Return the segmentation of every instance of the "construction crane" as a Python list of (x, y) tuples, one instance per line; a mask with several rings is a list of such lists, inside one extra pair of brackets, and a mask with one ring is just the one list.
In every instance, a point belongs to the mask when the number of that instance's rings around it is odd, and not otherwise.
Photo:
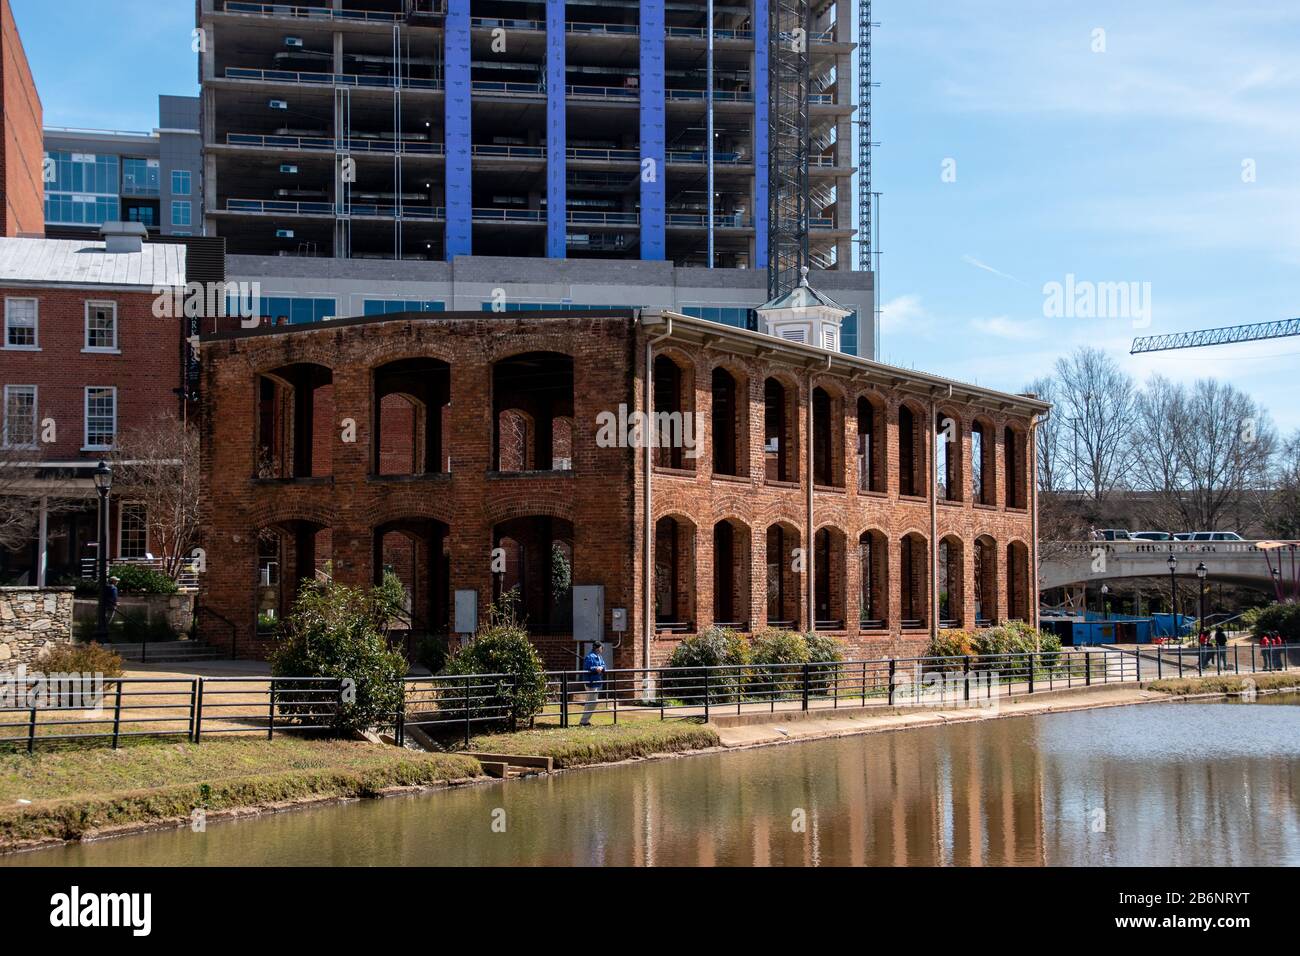
[(1300, 318), (1277, 321), (1240, 325), (1146, 337), (1135, 338), (1130, 349), (1130, 354), (1201, 347), (1271, 339), (1300, 335)]

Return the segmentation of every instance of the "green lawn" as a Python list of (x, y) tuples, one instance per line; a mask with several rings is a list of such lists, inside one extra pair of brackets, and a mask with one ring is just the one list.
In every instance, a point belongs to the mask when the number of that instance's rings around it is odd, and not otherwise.
[(142, 742), (115, 751), (106, 747), (27, 753), (0, 753), (0, 848), (31, 840), (74, 839), (104, 827), (186, 818), (196, 807), (214, 811), (317, 798), (367, 796), (393, 786), (427, 786), (481, 774), (477, 761), (463, 755), (424, 753), (364, 742), (286, 738), (271, 741), (243, 739), (211, 740), (201, 744)]
[(1148, 689), (1178, 696), (1209, 693), (1238, 694), (1251, 685), (1257, 690), (1269, 690), (1300, 687), (1300, 674), (1290, 673), (1258, 673), (1250, 675), (1173, 678), (1154, 681), (1144, 685)]
[(458, 749), (488, 753), (550, 756), (557, 767), (573, 767), (611, 762), (631, 758), (718, 746), (720, 741), (713, 727), (689, 720), (658, 722), (638, 721), (613, 725), (574, 726), (564, 729), (540, 729), (501, 734), (488, 734), (472, 738), (468, 747), (459, 744)]

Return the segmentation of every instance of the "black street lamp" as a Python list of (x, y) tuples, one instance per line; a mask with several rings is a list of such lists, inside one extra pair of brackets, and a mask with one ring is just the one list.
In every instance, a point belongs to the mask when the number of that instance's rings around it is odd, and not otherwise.
[(99, 541), (97, 550), (99, 591), (98, 612), (95, 640), (102, 644), (107, 643), (108, 635), (107, 604), (108, 593), (109, 499), (112, 482), (112, 471), (106, 461), (101, 460), (93, 472), (94, 481), (99, 500)]
[(1195, 569), (1198, 580), (1200, 630), (1205, 631), (1205, 582), (1208, 571), (1202, 560)]
[[(1273, 567), (1271, 570), (1275, 591), (1275, 599), (1279, 602), (1281, 602), (1282, 598), (1280, 587), (1280, 567)], [(1279, 564), (1281, 559), (1279, 557)]]
[(1171, 629), (1175, 637), (1179, 636), (1176, 578), (1175, 575), (1178, 563), (1175, 555), (1171, 552), (1167, 559), (1167, 565), (1170, 571), (1171, 583), (1171, 606), (1172, 618)]
[(1103, 584), (1100, 588), (1102, 609), (1105, 619), (1108, 621), (1109, 617), (1108, 596), (1110, 591), (1108, 584)]

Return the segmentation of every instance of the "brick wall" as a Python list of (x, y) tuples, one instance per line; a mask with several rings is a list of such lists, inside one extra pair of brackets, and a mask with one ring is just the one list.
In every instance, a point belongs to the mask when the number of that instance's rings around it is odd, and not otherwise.
[[(117, 428), (119, 436), (152, 420), (158, 415), (179, 415), (179, 400), (174, 390), (180, 386), (182, 329), (180, 321), (153, 316), (154, 296), (148, 292), (109, 291), (91, 287), (76, 289), (0, 286), (0, 310), (5, 298), (35, 298), (38, 302), (38, 350), (0, 348), (0, 385), (37, 385), (37, 419), (53, 419), (55, 441), (41, 444), (38, 457), (62, 461), (101, 457), (102, 452), (83, 452), (85, 416), (84, 390), (88, 385), (117, 387)], [(113, 354), (84, 352), (86, 302), (112, 301), (117, 304), (118, 348)]]
[(45, 650), (57, 644), (70, 642), (72, 638), (73, 600), (73, 588), (66, 588), (0, 587), (0, 666), (7, 670), (19, 664), (33, 664)]
[(0, 0), (0, 104), (2, 108), (4, 130), (0, 145), (0, 236), (40, 236), (44, 235), (43, 130), (43, 114), (41, 104), (12, 11), (9, 0)]
[[(606, 608), (626, 607), (630, 626), (615, 654), (618, 667), (642, 663), (645, 458), (631, 448), (596, 446), (596, 417), (601, 412), (644, 408), (645, 333), (626, 317), (556, 316), (482, 317), (465, 313), (441, 313), (214, 340), (203, 345), (203, 503), (208, 564), (203, 601), (248, 631), (254, 616), (256, 535), (260, 528), (300, 525), (318, 529), (317, 563), (328, 528), (332, 566), (337, 579), (362, 585), (374, 579), (374, 530), (395, 520), (422, 519), (445, 527), (450, 573), (446, 588), (476, 588), (483, 613), (494, 590), (489, 551), (504, 527), (516, 542), (529, 533), (519, 519), (548, 519), (572, 547), (574, 584), (604, 584)], [(930, 482), (937, 407), (916, 382), (881, 385), (799, 365), (775, 352), (746, 357), (688, 341), (671, 341), (655, 347), (678, 366), (681, 393), (655, 407), (694, 413), (697, 433), (713, 419), (714, 369), (723, 366), (736, 383), (736, 475), (714, 474), (710, 436), (680, 468), (662, 454), (653, 468), (652, 566), (675, 576), (676, 607), (662, 606), (672, 589), (652, 583), (659, 619), (705, 627), (725, 616), (758, 629), (774, 618), (809, 628), (809, 573), (826, 618), (843, 623), (832, 632), (852, 655), (917, 653), (928, 641), (928, 631), (903, 629), (903, 539), (911, 549), (909, 602), (927, 627), (934, 618)], [(1029, 422), (1006, 402), (964, 403), (944, 396), (943, 414), (954, 419), (955, 499), (936, 504), (937, 539), (948, 539), (954, 615), (973, 627), (977, 592), (983, 596), (990, 621), (1033, 612), (1029, 602), (1031, 521), (1028, 510), (1007, 505), (1005, 428), (1027, 440)], [(557, 352), (573, 358), (572, 471), (514, 474), (494, 470), (493, 363), (529, 352)], [(310, 480), (254, 480), (255, 381), (263, 372), (303, 361), (331, 368), (334, 416), (358, 422), (356, 442), (341, 441), (337, 426), (321, 439), (329, 470)], [(374, 477), (367, 425), (372, 419), (374, 370), (393, 360), (432, 357), (450, 366), (450, 403), (444, 414), (444, 455), (452, 460), (449, 474)], [(769, 477), (770, 454), (764, 451), (766, 382), (777, 379), (786, 391), (780, 433), (792, 481)], [(814, 489), (812, 522), (808, 513), (809, 400), (820, 388), (820, 417), (832, 420), (820, 454), (832, 463), (831, 481)], [(881, 492), (858, 488), (859, 401), (873, 407)], [(977, 418), (988, 425), (990, 504), (974, 503), (971, 492), (971, 425)], [(861, 541), (873, 540), (875, 609), (884, 626), (861, 627)], [(571, 663), (573, 646), (566, 634), (536, 637), (549, 663)], [(383, 432), (383, 467), (407, 460), (396, 428)], [(899, 494), (899, 455), (906, 456), (917, 472), (916, 495)], [(663, 631), (651, 643), (651, 662), (665, 660), (682, 635)], [(899, 411), (905, 404), (913, 414), (917, 434), (900, 449)], [(508, 583), (543, 572), (525, 559), (508, 569)], [(987, 579), (975, 582), (975, 539), (983, 539)], [(715, 541), (730, 541), (732, 568), (716, 567)], [(402, 561), (403, 571), (418, 577), (421, 559)], [(821, 531), (820, 570), (809, 538)], [(201, 620), (219, 643), (222, 624)], [(779, 581), (785, 604), (769, 595)], [(730, 607), (714, 593), (728, 587)], [(1026, 461), (1024, 443), (1011, 454)]]

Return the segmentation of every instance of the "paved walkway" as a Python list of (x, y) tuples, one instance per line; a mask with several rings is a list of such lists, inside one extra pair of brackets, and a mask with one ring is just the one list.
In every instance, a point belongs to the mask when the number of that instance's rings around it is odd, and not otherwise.
[(1172, 700), (1169, 695), (1137, 688), (1112, 686), (1065, 693), (1047, 692), (1028, 697), (999, 700), (993, 708), (968, 708), (892, 710), (886, 713), (859, 713), (842, 716), (815, 716), (799, 721), (752, 723), (728, 726), (726, 719), (717, 722), (717, 731), (724, 746), (734, 748), (808, 739), (827, 738), (998, 718)]

